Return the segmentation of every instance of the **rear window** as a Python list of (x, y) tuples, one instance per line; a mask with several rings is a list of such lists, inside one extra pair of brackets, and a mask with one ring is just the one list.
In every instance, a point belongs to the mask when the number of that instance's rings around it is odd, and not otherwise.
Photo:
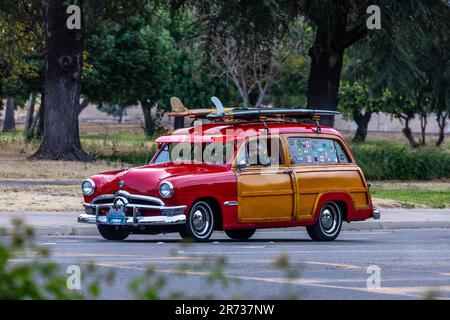
[(331, 139), (313, 138), (289, 137), (287, 140), (288, 147), (291, 163), (295, 165), (300, 164), (326, 164), (349, 163), (348, 157), (341, 146), (340, 142)]

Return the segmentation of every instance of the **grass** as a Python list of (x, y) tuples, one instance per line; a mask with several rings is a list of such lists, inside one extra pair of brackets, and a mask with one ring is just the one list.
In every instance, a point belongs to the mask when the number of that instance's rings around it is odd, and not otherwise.
[(39, 147), (39, 141), (26, 142), (21, 132), (0, 133), (0, 179), (73, 179), (80, 180), (96, 173), (120, 169), (126, 166), (142, 165), (148, 162), (156, 150), (156, 144), (150, 139), (145, 137), (144, 132), (127, 132), (99, 133), (82, 134), (80, 138), (83, 147), (86, 151), (95, 156), (97, 161), (90, 163), (86, 163), (55, 161), (28, 161), (26, 158), (31, 155)]
[(154, 143), (152, 138), (147, 138), (143, 132), (115, 132), (113, 133), (100, 133), (82, 134), (80, 138), (83, 148), (88, 152), (93, 155), (96, 159), (114, 163), (120, 163), (130, 165), (142, 165), (148, 162), (156, 151), (156, 144)]
[(439, 208), (450, 208), (450, 182), (440, 181), (434, 182), (413, 182), (409, 183), (393, 182), (375, 182), (371, 188), (371, 194), (374, 199), (374, 202), (379, 202), (382, 204), (384, 203), (378, 199), (388, 199), (394, 206), (398, 206), (406, 208), (424, 207)]

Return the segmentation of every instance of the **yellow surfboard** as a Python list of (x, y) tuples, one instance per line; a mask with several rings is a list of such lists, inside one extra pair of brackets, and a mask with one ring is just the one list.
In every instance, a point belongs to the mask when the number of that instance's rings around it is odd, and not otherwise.
[(180, 117), (203, 118), (210, 114), (224, 113), (229, 112), (233, 110), (232, 108), (223, 108), (218, 98), (214, 97), (211, 99), (216, 106), (216, 108), (213, 107), (209, 108), (203, 108), (189, 109), (185, 107), (181, 100), (177, 97), (171, 97), (170, 100), (171, 108), (171, 112), (167, 115), (171, 116)]

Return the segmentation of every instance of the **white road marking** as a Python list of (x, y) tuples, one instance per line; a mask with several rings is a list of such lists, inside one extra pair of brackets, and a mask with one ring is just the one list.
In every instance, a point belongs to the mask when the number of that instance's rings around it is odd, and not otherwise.
[[(357, 287), (327, 284), (326, 284), (320, 279), (300, 279), (278, 278), (267, 278), (251, 276), (234, 276), (228, 275), (225, 277), (234, 279), (284, 284), (290, 284), (294, 285), (318, 287), (333, 289), (357, 291), (367, 293), (375, 293), (379, 294), (420, 298), (431, 292), (435, 294), (434, 298), (439, 299), (448, 299), (450, 298), (437, 295), (443, 291), (446, 293), (450, 291), (450, 286), (423, 286), (401, 287), (384, 287), (377, 289), (369, 289), (365, 287)], [(98, 266), (109, 267), (124, 269), (129, 269), (139, 271), (145, 270), (147, 268), (132, 266), (117, 265), (113, 263), (102, 262), (94, 264)], [(182, 273), (186, 275), (201, 276), (209, 276), (210, 272), (189, 271), (185, 270)], [(172, 273), (180, 274), (180, 270), (157, 270), (157, 272), (174, 274)], [(389, 280), (394, 281), (394, 278)]]

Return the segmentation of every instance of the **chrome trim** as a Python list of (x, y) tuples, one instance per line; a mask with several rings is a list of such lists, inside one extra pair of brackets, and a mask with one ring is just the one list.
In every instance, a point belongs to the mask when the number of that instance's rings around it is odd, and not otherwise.
[[(114, 208), (116, 198), (124, 198), (147, 201), (159, 204), (158, 205), (125, 203), (124, 208), (132, 208), (133, 214), (132, 218), (127, 216), (126, 225), (138, 225), (157, 224), (161, 225), (168, 224), (180, 224), (185, 223), (186, 219), (184, 213), (187, 207), (186, 205), (172, 206), (166, 206), (164, 202), (161, 199), (149, 196), (131, 194), (126, 191), (121, 190), (113, 194), (105, 194), (97, 197), (90, 203), (83, 203), (86, 213), (79, 215), (78, 222), (82, 223), (107, 224), (107, 220), (106, 216), (100, 216), (100, 208)], [(146, 209), (157, 210), (161, 212), (161, 216), (144, 217), (140, 215), (139, 209)], [(104, 200), (109, 198), (112, 202), (95, 204), (95, 201)]]
[[(161, 216), (143, 217), (139, 216), (127, 217), (125, 225), (130, 226), (153, 225), (171, 225), (182, 224), (186, 223), (186, 216), (183, 214), (173, 216)], [(107, 224), (106, 216), (99, 216), (97, 219), (95, 215), (84, 214), (80, 214), (78, 218), (78, 223), (103, 224)]]
[(162, 206), (164, 206), (164, 202), (160, 199), (155, 197), (140, 195), (131, 194), (126, 191), (120, 190), (113, 194), (104, 194), (97, 197), (92, 200), (92, 204), (95, 204), (95, 202), (106, 199), (113, 199), (118, 196), (123, 196), (131, 199), (147, 201), (155, 202), (161, 205)]
[[(150, 205), (132, 204), (128, 204), (124, 206), (127, 208), (136, 208), (159, 210), (163, 211), (176, 210), (186, 209), (188, 207), (186, 205), (174, 206), (158, 206)], [(87, 208), (91, 208), (95, 209), (105, 207), (110, 208), (114, 207), (114, 203), (108, 203), (95, 205), (86, 203), (83, 203), (83, 207)]]
[(101, 195), (97, 197), (92, 200), (92, 203), (94, 203), (100, 200), (113, 198), (116, 196), (113, 194), (105, 194)]
[(374, 210), (373, 213), (373, 219), (380, 219), (381, 215), (381, 214), (380, 210)]
[(224, 206), (237, 206), (238, 204), (238, 202), (236, 201), (226, 201), (222, 204), (224, 204)]

